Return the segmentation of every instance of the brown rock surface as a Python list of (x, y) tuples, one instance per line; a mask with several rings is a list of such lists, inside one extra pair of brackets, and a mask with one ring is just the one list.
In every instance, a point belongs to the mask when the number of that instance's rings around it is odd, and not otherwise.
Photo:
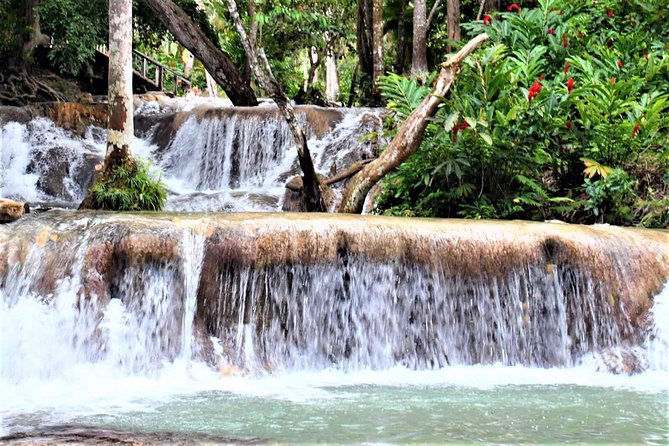
[(27, 203), (20, 202), (4, 199), (0, 199), (0, 223), (4, 223), (13, 222), (17, 220), (23, 216), (29, 209)]

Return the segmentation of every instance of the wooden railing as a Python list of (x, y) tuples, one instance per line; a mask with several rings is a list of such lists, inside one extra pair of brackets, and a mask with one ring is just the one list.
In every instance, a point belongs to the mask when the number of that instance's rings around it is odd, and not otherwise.
[[(136, 50), (133, 50), (133, 66), (135, 66), (135, 61), (139, 60), (137, 72), (140, 76), (146, 80), (153, 83), (159, 90), (167, 92), (165, 85), (166, 78), (171, 77), (172, 82), (171, 91), (176, 97), (179, 93), (179, 89), (184, 94), (191, 90), (191, 82), (183, 75), (173, 69), (166, 66), (146, 55)], [(154, 76), (149, 77), (152, 71)]]
[[(180, 92), (184, 95), (190, 91), (192, 85), (190, 80), (180, 73), (173, 69), (166, 66), (152, 58), (134, 49), (133, 50), (133, 66), (134, 74), (139, 76), (144, 80), (152, 85), (158, 90), (178, 96)], [(96, 49), (108, 57), (109, 53), (106, 46), (101, 46)]]

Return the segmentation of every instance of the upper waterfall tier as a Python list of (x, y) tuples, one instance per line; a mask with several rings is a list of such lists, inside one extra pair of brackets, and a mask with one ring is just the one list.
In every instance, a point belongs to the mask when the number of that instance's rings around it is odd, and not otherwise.
[[(136, 138), (132, 147), (133, 154), (151, 160), (170, 190), (167, 208), (171, 210), (208, 211), (281, 210), (286, 181), (300, 172), (295, 148), (287, 125), (274, 106), (221, 108), (201, 105), (192, 110), (173, 112), (157, 112), (150, 107), (141, 107), (135, 117)], [(72, 206), (78, 205), (93, 180), (96, 164), (101, 162), (105, 151), (106, 132), (98, 122), (105, 110), (91, 104), (90, 110), (81, 104), (45, 104), (30, 111), (10, 107), (0, 108), (0, 145), (2, 153), (0, 196), (30, 201), (65, 202)], [(296, 106), (296, 114), (305, 129), (316, 170), (325, 177), (344, 170), (358, 160), (375, 156), (382, 126), (382, 110), (327, 108), (308, 106)]]
[[(55, 212), (33, 216), (0, 229), (0, 279), (3, 304), (10, 311), (30, 295), (45, 303), (67, 300), (77, 311), (71, 335), (58, 329), (58, 335), (77, 339), (77, 356), (88, 361), (109, 360), (108, 356), (134, 370), (149, 370), (166, 360), (187, 356), (214, 362), (221, 360), (249, 370), (285, 368), (362, 367), (385, 368), (400, 364), (418, 369), (456, 364), (492, 363), (556, 366), (574, 365), (588, 352), (600, 353), (642, 344), (651, 324), (652, 299), (669, 277), (669, 232), (600, 226), (590, 227), (542, 223), (459, 221), (289, 214), (123, 214)], [(121, 334), (103, 329), (108, 326), (123, 327)], [(118, 342), (130, 336), (132, 342)]]

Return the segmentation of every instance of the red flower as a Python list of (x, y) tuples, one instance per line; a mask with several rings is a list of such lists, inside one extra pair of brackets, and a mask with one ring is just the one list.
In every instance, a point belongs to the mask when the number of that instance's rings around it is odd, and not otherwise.
[(571, 78), (567, 81), (567, 85), (568, 93), (570, 94), (572, 91), (574, 87), (574, 82), (573, 78)]
[(618, 68), (621, 69), (622, 69), (623, 65), (623, 62), (619, 60), (617, 63)]
[(506, 9), (510, 12), (520, 12), (521, 10), (520, 6), (519, 5), (514, 3), (515, 4), (512, 4)]
[(534, 99), (540, 92), (542, 88), (540, 82), (535, 80), (533, 85), (529, 88), (528, 93), (528, 101), (530, 101)]
[(486, 15), (483, 20), (484, 25), (490, 25), (493, 19), (492, 18), (490, 15)]
[(610, 78), (610, 83), (613, 84), (616, 82), (616, 78), (615, 77), (611, 77), (613, 78)]
[(640, 124), (638, 123), (636, 123), (633, 129), (632, 136), (633, 137), (637, 135), (639, 133), (640, 129)]
[(581, 32), (580, 31), (577, 35), (577, 39), (578, 37), (579, 39), (584, 37), (584, 34)]
[(609, 18), (613, 18), (614, 17), (614, 13), (613, 12), (610, 8), (606, 8), (606, 14), (607, 14)]
[(542, 81), (544, 80), (544, 78), (543, 74), (540, 74), (539, 76), (539, 80)]
[(563, 34), (562, 42), (562, 46), (566, 48), (568, 47), (568, 42), (566, 34)]
[(566, 128), (569, 130), (571, 130), (572, 126), (572, 122), (571, 120), (567, 120), (566, 124)]
[(548, 29), (547, 33), (550, 35), (555, 35), (555, 32), (553, 28), (549, 28), (551, 29)]
[(452, 141), (455, 142), (456, 140), (456, 135), (457, 135), (459, 131), (464, 130), (470, 127), (470, 126), (467, 121), (464, 121), (456, 125), (453, 128), (453, 136)]
[(570, 64), (568, 60), (565, 65), (564, 72), (566, 74), (568, 73), (570, 66)]

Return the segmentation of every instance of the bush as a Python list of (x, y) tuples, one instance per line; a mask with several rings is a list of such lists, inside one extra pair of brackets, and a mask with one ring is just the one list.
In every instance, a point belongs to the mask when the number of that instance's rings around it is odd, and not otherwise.
[[(613, 0), (596, 2), (573, 2), (565, 0), (540, 0), (537, 8), (497, 14), (488, 25), (481, 22), (462, 25), (472, 37), (484, 31), (490, 35), (490, 44), (465, 61), (451, 92), (428, 127), (419, 151), (386, 180), (386, 186), (378, 204), (385, 214), (455, 217), (547, 219), (551, 218), (590, 223), (601, 220), (617, 224), (666, 225), (666, 212), (658, 211), (669, 195), (669, 183), (665, 174), (669, 161), (669, 60), (666, 44), (669, 39), (669, 28), (661, 26), (667, 20), (669, 2)], [(391, 77), (382, 85), (397, 125), (428, 91), (411, 80)], [(635, 176), (649, 177), (648, 181), (634, 181)]]
[(96, 209), (122, 211), (158, 211), (163, 209), (167, 196), (166, 188), (159, 175), (152, 171), (148, 162), (137, 159), (135, 169), (122, 166), (105, 175), (101, 176), (90, 189), (91, 197)]

